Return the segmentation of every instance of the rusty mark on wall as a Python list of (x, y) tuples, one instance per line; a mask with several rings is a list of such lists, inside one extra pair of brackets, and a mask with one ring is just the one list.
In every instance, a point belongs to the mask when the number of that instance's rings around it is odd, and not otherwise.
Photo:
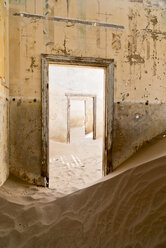
[(138, 54), (132, 54), (128, 56), (127, 57), (128, 61), (131, 65), (134, 64), (141, 63), (141, 64), (145, 62), (144, 58), (142, 57)]
[(38, 67), (38, 65), (34, 63), (36, 62), (35, 57), (32, 56), (31, 58), (31, 62), (30, 67), (31, 72), (34, 72), (34, 68)]
[(150, 57), (150, 43), (147, 39), (147, 61)]
[(112, 48), (116, 50), (120, 50), (121, 48), (121, 39), (120, 35), (116, 34), (113, 33), (112, 36)]
[(154, 27), (158, 22), (157, 17), (155, 16), (151, 16), (150, 22), (153, 24)]

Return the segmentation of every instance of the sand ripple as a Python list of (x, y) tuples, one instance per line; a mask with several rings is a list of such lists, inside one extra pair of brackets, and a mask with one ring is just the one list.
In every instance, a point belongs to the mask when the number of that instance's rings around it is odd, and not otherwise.
[(43, 190), (26, 189), (26, 193), (23, 196), (20, 191), (14, 195), (14, 188), (9, 180), (0, 190), (0, 248), (73, 248), (166, 248), (166, 157), (162, 157), (152, 161), (107, 178), (94, 185), (62, 198), (56, 199), (53, 191)]

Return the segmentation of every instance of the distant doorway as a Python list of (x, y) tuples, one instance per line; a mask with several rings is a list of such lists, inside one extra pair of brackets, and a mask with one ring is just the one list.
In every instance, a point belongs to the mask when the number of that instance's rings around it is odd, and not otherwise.
[[(43, 91), (42, 98), (43, 124), (42, 128), (43, 146), (42, 177), (47, 179), (43, 181), (51, 188), (56, 190), (57, 194), (64, 195), (75, 191), (97, 181), (104, 175), (108, 174), (112, 169), (112, 159), (111, 155), (112, 139), (113, 101), (113, 60), (105, 60), (102, 64), (100, 60), (94, 61), (91, 58), (91, 63), (87, 62), (87, 59), (81, 58), (82, 61), (76, 62), (74, 57), (70, 57), (60, 56), (55, 56), (51, 57), (43, 55), (42, 59), (43, 73), (42, 81)], [(72, 104), (76, 111), (71, 111)], [(73, 105), (75, 101), (77, 104)]]
[[(96, 121), (97, 107), (97, 103), (96, 99), (97, 99), (96, 95), (89, 94), (73, 93), (66, 93), (67, 101), (67, 142), (70, 143), (70, 131), (71, 123), (70, 125), (71, 119), (71, 99), (72, 101), (76, 100), (78, 103), (78, 100), (82, 100), (84, 103), (84, 117), (83, 122), (84, 120), (85, 134), (89, 133), (88, 132), (88, 130), (90, 119), (91, 121), (93, 139), (95, 140), (96, 138), (96, 131), (97, 125)], [(103, 102), (102, 110), (103, 114), (101, 113), (100, 112), (101, 117), (100, 120), (102, 123), (102, 125), (103, 127), (100, 127), (101, 132), (105, 131), (104, 130), (104, 101)], [(90, 100), (92, 104), (90, 105), (92, 106), (91, 111), (91, 117), (89, 114), (89, 109), (88, 107)], [(75, 122), (79, 122), (80, 118), (77, 116), (76, 118), (75, 116)], [(102, 81), (101, 84), (101, 91), (103, 91)], [(80, 109), (79, 112), (80, 114)], [(76, 104), (75, 106), (77, 106)], [(76, 114), (78, 115), (78, 113)], [(104, 95), (103, 96), (104, 98)], [(77, 109), (76, 110), (77, 112)]]

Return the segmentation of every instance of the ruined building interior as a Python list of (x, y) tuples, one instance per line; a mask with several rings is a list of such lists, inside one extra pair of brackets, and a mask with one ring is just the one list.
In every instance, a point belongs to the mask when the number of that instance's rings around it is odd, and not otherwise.
[(166, 0), (5, 0), (0, 0), (0, 248), (33, 248), (37, 247), (60, 248), (166, 248)]

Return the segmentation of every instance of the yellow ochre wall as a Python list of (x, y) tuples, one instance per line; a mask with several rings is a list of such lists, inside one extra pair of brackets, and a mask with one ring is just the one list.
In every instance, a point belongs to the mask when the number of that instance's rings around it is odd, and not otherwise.
[(8, 176), (9, 168), (9, 161), (8, 156), (9, 158), (8, 141), (8, 133), (9, 129), (8, 120), (8, 101), (9, 91), (8, 84), (9, 86), (8, 71), (8, 2), (6, 1), (0, 1), (0, 186), (4, 183)]
[[(89, 57), (114, 59), (115, 64), (114, 87), (114, 116), (113, 139), (113, 168), (116, 168), (140, 148), (144, 144), (156, 136), (166, 131), (166, 82), (165, 78), (166, 68), (166, 6), (165, 1), (135, 0), (59, 0), (10, 0), (10, 18), (9, 22), (10, 48), (10, 128), (10, 160), (11, 172), (21, 177), (30, 182), (41, 184), (41, 107), (41, 54), (56, 54)], [(91, 25), (49, 20), (49, 16), (56, 16), (86, 20), (93, 20), (115, 24), (124, 26), (124, 29)], [(36, 17), (15, 16), (14, 13), (25, 12), (32, 14), (43, 15), (45, 19)]]

